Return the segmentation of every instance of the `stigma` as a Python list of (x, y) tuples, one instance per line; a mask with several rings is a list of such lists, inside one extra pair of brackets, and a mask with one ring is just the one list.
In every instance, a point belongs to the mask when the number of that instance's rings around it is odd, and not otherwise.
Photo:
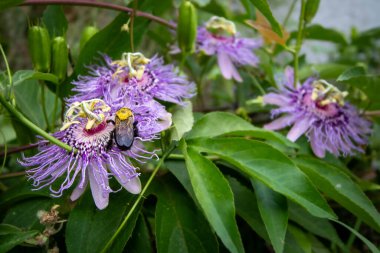
[(313, 101), (317, 101), (321, 106), (325, 106), (333, 103), (338, 105), (343, 107), (345, 103), (344, 98), (348, 95), (347, 91), (342, 92), (336, 87), (324, 80), (317, 80), (319, 81), (314, 81), (312, 85), (313, 89), (311, 94), (311, 98)]

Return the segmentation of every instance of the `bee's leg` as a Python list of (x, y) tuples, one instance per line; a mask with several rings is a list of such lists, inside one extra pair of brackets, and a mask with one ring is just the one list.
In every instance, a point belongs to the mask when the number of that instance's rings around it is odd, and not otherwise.
[(112, 123), (114, 126), (115, 124), (114, 120), (109, 119), (109, 120), (106, 121), (106, 123)]
[(137, 122), (135, 122), (133, 123), (134, 135), (135, 137), (139, 135), (138, 134)]
[(110, 134), (110, 139), (107, 145), (107, 150), (110, 150), (112, 148), (115, 136), (115, 130), (113, 130)]

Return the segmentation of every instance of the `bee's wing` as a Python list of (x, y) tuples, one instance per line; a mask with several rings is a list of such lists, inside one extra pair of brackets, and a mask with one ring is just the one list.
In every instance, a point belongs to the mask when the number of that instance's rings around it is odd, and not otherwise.
[(134, 138), (134, 134), (133, 117), (130, 117), (125, 120), (116, 120), (118, 121), (116, 125), (115, 138), (116, 142), (119, 147), (126, 148), (130, 148), (133, 143)]

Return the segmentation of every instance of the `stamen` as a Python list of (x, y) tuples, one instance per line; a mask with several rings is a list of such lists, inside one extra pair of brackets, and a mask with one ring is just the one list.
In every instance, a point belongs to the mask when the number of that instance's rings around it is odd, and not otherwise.
[(235, 35), (236, 33), (236, 28), (234, 23), (222, 17), (213, 16), (206, 24), (206, 29), (211, 32), (214, 33), (219, 33), (226, 32), (230, 34), (231, 35)]
[(121, 60), (115, 61), (111, 63), (114, 64), (119, 65), (119, 66), (113, 75), (114, 77), (118, 74), (122, 73), (122, 68), (127, 67), (128, 67), (129, 71), (129, 77), (135, 77), (139, 80), (141, 79), (143, 75), (145, 70), (145, 66), (150, 62), (150, 59), (146, 58), (142, 53), (139, 52), (135, 53), (123, 53), (122, 58)]
[(331, 103), (335, 103), (341, 106), (343, 106), (345, 102), (344, 103), (344, 98), (348, 95), (347, 91), (342, 92), (336, 87), (324, 80), (318, 80), (313, 83), (313, 88), (311, 96), (311, 99), (315, 101), (318, 100), (319, 103), (322, 107)]

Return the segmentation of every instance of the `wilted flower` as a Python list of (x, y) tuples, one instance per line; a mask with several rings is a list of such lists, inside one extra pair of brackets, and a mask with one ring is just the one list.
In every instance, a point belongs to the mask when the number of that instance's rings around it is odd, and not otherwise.
[[(132, 165), (130, 159), (141, 162), (156, 157), (155, 153), (144, 150), (143, 143), (157, 138), (157, 134), (171, 125), (171, 114), (166, 112), (163, 107), (151, 99), (145, 105), (131, 99), (129, 103), (125, 103), (123, 108), (129, 112), (128, 116), (133, 120), (124, 126), (129, 128), (129, 133), (133, 133), (131, 145), (127, 148), (119, 147), (114, 140), (115, 122), (115, 116), (120, 108), (112, 108), (99, 98), (91, 100), (73, 103), (66, 113), (66, 119), (61, 131), (57, 132), (53, 136), (74, 148), (75, 152), (69, 152), (55, 145), (50, 145), (45, 139), (39, 142), (39, 153), (32, 157), (24, 158), (20, 163), (24, 166), (35, 167), (27, 171), (29, 178), (34, 181), (33, 185), (39, 189), (49, 186), (53, 196), (61, 196), (63, 191), (71, 187), (78, 175), (80, 175), (80, 181), (70, 196), (72, 201), (76, 200), (81, 196), (89, 181), (92, 194), (96, 205), (100, 210), (108, 206), (109, 193), (114, 191), (109, 187), (109, 177), (113, 175), (123, 187), (133, 194), (139, 193), (141, 189), (137, 168)], [(58, 189), (53, 189), (52, 184), (62, 175), (66, 177)]]
[(72, 82), (75, 86), (73, 90), (79, 93), (68, 100), (70, 102), (86, 100), (96, 98), (103, 98), (109, 104), (115, 106), (130, 98), (131, 94), (144, 100), (149, 98), (153, 98), (174, 103), (181, 104), (183, 99), (193, 97), (196, 87), (183, 76), (179, 76), (175, 70), (173, 65), (164, 65), (163, 59), (155, 56), (151, 59), (146, 58), (140, 53), (124, 53), (121, 60), (113, 61), (108, 56), (104, 56), (105, 66), (91, 66), (89, 76), (80, 76), (78, 81)]
[(221, 17), (212, 17), (206, 24), (198, 29), (197, 40), (197, 49), (203, 52), (207, 55), (216, 55), (221, 72), (226, 79), (230, 79), (232, 78), (241, 83), (242, 79), (235, 66), (246, 65), (256, 66), (258, 62), (257, 56), (253, 53), (253, 49), (260, 47), (262, 43), (260, 39), (240, 38), (237, 33), (234, 23)]
[(287, 68), (285, 72), (285, 82), (281, 90), (276, 93), (269, 93), (263, 97), (264, 103), (279, 106), (279, 108), (272, 110), (272, 116), (284, 115), (270, 123), (264, 126), (266, 129), (277, 130), (293, 124), (286, 137), (292, 141), (296, 141), (302, 134), (306, 134), (310, 142), (312, 149), (316, 156), (324, 158), (326, 150), (327, 151), (337, 156), (341, 154), (346, 155), (352, 155), (355, 151), (359, 152), (363, 152), (362, 146), (367, 144), (368, 136), (370, 132), (370, 122), (360, 116), (355, 107), (344, 101), (344, 97), (348, 94), (346, 92), (342, 92), (332, 85), (323, 80), (316, 80), (312, 78), (307, 79), (301, 86), (298, 82), (297, 87), (293, 87), (293, 68)]

